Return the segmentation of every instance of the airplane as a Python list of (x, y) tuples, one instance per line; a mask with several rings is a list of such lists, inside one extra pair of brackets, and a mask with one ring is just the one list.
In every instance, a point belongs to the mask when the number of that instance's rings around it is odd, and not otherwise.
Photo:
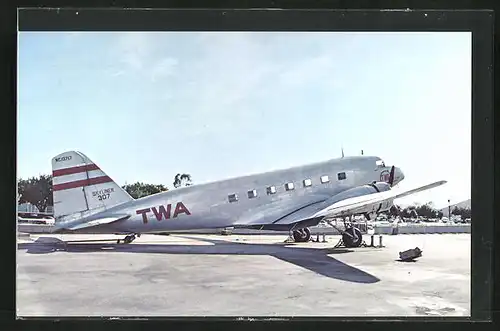
[(401, 168), (386, 165), (381, 158), (374, 156), (348, 156), (311, 164), (221, 180), (213, 182), (188, 186), (162, 192), (137, 199), (133, 198), (82, 152), (67, 151), (52, 158), (55, 233), (118, 234), (126, 235), (124, 239), (119, 239), (117, 243), (129, 244), (142, 234), (200, 229), (240, 228), (281, 231), (288, 231), (295, 242), (308, 242), (311, 236), (309, 227), (318, 225), (322, 221), (335, 218), (343, 218), (345, 226), (343, 230), (337, 228), (346, 247), (359, 247), (362, 243), (362, 233), (352, 222), (352, 216), (363, 215), (368, 219), (375, 219), (378, 214), (390, 210), (396, 199), (445, 184), (444, 180), (439, 181), (410, 190), (402, 191), (393, 187), (405, 178)]

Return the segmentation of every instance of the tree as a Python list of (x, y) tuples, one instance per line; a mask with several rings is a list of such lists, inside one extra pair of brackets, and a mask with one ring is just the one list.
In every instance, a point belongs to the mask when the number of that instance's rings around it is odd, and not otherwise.
[(405, 208), (401, 211), (401, 217), (406, 218), (413, 218), (418, 217), (418, 212), (417, 214), (416, 207), (414, 206), (409, 206)]
[(471, 218), (471, 210), (470, 208), (458, 207), (456, 205), (452, 211), (452, 215), (462, 216), (461, 217), (462, 219)]
[(150, 195), (162, 192), (168, 191), (168, 188), (161, 184), (156, 185), (154, 184), (150, 184), (139, 182), (137, 182), (133, 184), (127, 184), (121, 187), (126, 190), (128, 194), (132, 196), (135, 199), (141, 198)]
[(192, 185), (191, 175), (189, 174), (182, 174), (178, 173), (174, 178), (173, 186), (176, 188), (183, 186), (188, 186)]
[(433, 208), (431, 202), (428, 202), (428, 203), (418, 206), (416, 206), (415, 210), (417, 214), (423, 217), (428, 218), (433, 218), (437, 217), (437, 213), (438, 211)]
[(432, 202), (425, 203), (427, 204), (417, 205), (418, 204), (408, 206), (400, 211), (401, 217), (406, 218), (415, 218), (421, 216), (428, 219), (431, 218), (440, 218), (444, 215), (442, 212), (434, 208)]
[(18, 179), (18, 194), (19, 196), (18, 203), (29, 203), (36, 206), (40, 212), (45, 212), (47, 207), (53, 205), (52, 182), (52, 175), (40, 175), (40, 177), (32, 177), (26, 180), (22, 179)]
[(390, 217), (396, 217), (401, 215), (402, 211), (400, 207), (396, 205), (393, 205), (390, 209), (388, 214), (389, 214)]
[(461, 214), (463, 219), (469, 218), (473, 218), (472, 217), (471, 209), (469, 208), (462, 208), (462, 214)]
[(18, 181), (18, 202), (19, 204), (26, 203), (28, 202), (24, 195), (25, 192), (27, 187), (29, 184), (29, 180), (27, 180), (20, 178)]

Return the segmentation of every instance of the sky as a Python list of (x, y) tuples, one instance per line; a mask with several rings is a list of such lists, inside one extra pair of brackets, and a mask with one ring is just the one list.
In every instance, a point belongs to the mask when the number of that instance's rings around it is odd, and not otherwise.
[(471, 198), (471, 34), (467, 32), (385, 33), (299, 32), (19, 32), (18, 73), (17, 171), (20, 178), (51, 173), (51, 158), (65, 151), (76, 150), (83, 152), (120, 185), (140, 181), (172, 187), (173, 177), (179, 172), (192, 174), (194, 184), (299, 165), (340, 157), (342, 146), (346, 155), (373, 155), (381, 157), (387, 165), (396, 165), (404, 171), (405, 179), (398, 186), (408, 189), (443, 179), (448, 181), (446, 185), (396, 201), (402, 205), (431, 202), (439, 208)]

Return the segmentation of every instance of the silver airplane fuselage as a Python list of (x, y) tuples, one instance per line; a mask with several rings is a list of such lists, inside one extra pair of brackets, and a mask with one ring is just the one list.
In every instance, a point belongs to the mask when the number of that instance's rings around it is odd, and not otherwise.
[[(234, 178), (203, 184), (189, 186), (163, 192), (117, 205), (106, 210), (89, 216), (88, 220), (102, 218), (108, 215), (127, 214), (132, 216), (122, 221), (70, 232), (91, 233), (147, 233), (232, 227), (244, 227), (255, 228), (256, 224), (269, 224), (305, 206), (324, 201), (350, 189), (375, 182), (384, 181), (391, 168), (384, 165), (379, 157), (365, 156), (356, 156), (335, 159), (303, 166)], [(394, 185), (403, 180), (404, 176), (400, 168), (395, 168)]]

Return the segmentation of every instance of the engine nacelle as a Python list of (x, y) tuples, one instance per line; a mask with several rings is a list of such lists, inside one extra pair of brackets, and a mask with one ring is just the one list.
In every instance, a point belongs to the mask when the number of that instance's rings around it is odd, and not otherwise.
[(393, 205), (393, 200), (389, 200), (389, 201), (371, 205), (372, 206), (366, 206), (367, 209), (371, 209), (372, 211), (371, 212), (367, 212), (363, 215), (369, 220), (375, 220), (379, 213), (389, 211), (394, 204)]
[[(345, 191), (338, 194), (333, 197), (332, 202), (333, 203), (350, 198), (381, 192), (390, 190), (389, 184), (384, 182), (376, 182), (374, 183), (365, 185), (353, 188)], [(374, 219), (380, 212), (384, 212), (389, 210), (393, 205), (393, 200), (389, 200), (381, 203), (377, 203), (371, 204), (358, 208), (353, 212), (356, 214), (363, 214), (369, 219)]]

